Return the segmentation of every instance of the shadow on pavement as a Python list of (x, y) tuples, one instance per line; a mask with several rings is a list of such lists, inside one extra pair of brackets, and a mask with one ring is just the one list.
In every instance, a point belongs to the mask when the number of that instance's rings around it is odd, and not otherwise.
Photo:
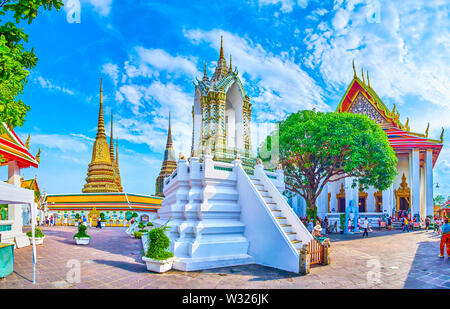
[(430, 235), (430, 241), (423, 241), (418, 244), (418, 248), (415, 254), (413, 262), (405, 282), (404, 288), (417, 289), (450, 289), (450, 258), (447, 257), (443, 258), (438, 258), (439, 250), (439, 242), (435, 242), (436, 238), (440, 239), (440, 237), (433, 233), (435, 235)]

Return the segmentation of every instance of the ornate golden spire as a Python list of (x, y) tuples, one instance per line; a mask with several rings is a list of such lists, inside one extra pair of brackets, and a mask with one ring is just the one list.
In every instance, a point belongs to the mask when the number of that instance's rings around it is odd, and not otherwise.
[(352, 65), (354, 74), (354, 78), (357, 78), (357, 75), (354, 62), (354, 58), (352, 61)]
[(29, 133), (26, 141), (25, 144), (26, 149), (29, 149), (29, 144), (31, 135)]
[(96, 138), (93, 147), (91, 163), (89, 164), (86, 182), (82, 191), (83, 193), (104, 192), (119, 192), (115, 180), (115, 170), (110, 156), (109, 147), (106, 137), (105, 132), (103, 110), (103, 96), (102, 81), (101, 79), (100, 96), (100, 104), (98, 120), (98, 125)]
[(220, 59), (224, 59), (223, 44), (223, 36), (221, 36), (221, 40), (220, 55)]
[(36, 160), (39, 164), (40, 162), (41, 148), (39, 148), (37, 155), (35, 157)]
[(371, 88), (370, 84), (369, 73), (367, 69), (366, 73), (367, 75), (368, 87)]
[(231, 73), (233, 69), (232, 68), (232, 56), (230, 53), (230, 63), (229, 70)]
[(444, 127), (442, 127), (442, 129), (440, 137), (440, 142), (443, 143), (444, 131)]
[(221, 40), (220, 55), (215, 71), (211, 79), (212, 81), (216, 81), (219, 80), (227, 74), (229, 69), (228, 68), (225, 57), (224, 58), (223, 45), (223, 36), (221, 36)]
[(428, 137), (428, 135), (430, 123), (428, 121), (427, 127), (425, 133), (425, 137)]
[(362, 74), (363, 84), (365, 84), (365, 81), (363, 68), (361, 68)]
[(405, 126), (405, 127), (407, 131), (410, 131), (409, 126), (409, 119), (407, 116), (407, 120)]
[(207, 61), (205, 60), (204, 68), (204, 72), (203, 81), (205, 82), (209, 80), (207, 74)]

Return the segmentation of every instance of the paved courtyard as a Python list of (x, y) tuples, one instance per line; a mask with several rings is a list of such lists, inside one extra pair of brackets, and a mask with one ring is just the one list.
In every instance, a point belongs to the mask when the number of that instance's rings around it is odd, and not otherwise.
[[(125, 233), (123, 228), (90, 229), (91, 241), (88, 246), (76, 246), (72, 237), (76, 232), (75, 227), (52, 227), (42, 229), (46, 235), (44, 244), (37, 247), (37, 269), (36, 273), (37, 285), (32, 285), (32, 246), (15, 250), (15, 258), (14, 273), (0, 281), (0, 288), (168, 288), (217, 288), (221, 289), (242, 288), (406, 288), (450, 288), (450, 258), (438, 259), (439, 237), (432, 232), (419, 231), (407, 233), (387, 231), (378, 231), (371, 233), (370, 238), (361, 239), (361, 234), (349, 235), (334, 234), (330, 237), (332, 241), (331, 266), (313, 266), (309, 275), (303, 276), (256, 265), (223, 268), (196, 272), (171, 271), (163, 274), (149, 273), (141, 259), (142, 246), (140, 240), (132, 238)], [(80, 270), (80, 282), (72, 284), (77, 278), (77, 265)]]

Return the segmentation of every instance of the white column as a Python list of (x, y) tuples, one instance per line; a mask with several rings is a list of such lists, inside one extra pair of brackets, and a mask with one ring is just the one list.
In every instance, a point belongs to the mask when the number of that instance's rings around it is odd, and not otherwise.
[[(22, 233), (22, 227), (23, 223), (22, 216), (22, 209), (21, 205), (13, 204), (8, 204), (8, 220), (15, 221), (12, 225), (12, 230), (15, 235)], [(8, 183), (18, 187), (22, 186), (21, 185), (20, 170), (17, 161), (8, 161)]]
[(410, 179), (411, 185), (410, 183), (411, 193), (411, 215), (413, 216), (420, 211), (420, 164), (419, 149), (414, 147), (410, 154)]
[(426, 190), (426, 215), (433, 215), (433, 168), (432, 151), (431, 149), (427, 149), (425, 157), (425, 168)]

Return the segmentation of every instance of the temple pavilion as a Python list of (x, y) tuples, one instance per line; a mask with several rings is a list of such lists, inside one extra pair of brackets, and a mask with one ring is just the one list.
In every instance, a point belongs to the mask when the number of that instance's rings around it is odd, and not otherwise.
[(66, 218), (69, 225), (74, 225), (76, 213), (93, 219), (93, 224), (95, 227), (97, 217), (101, 216), (105, 218), (106, 226), (127, 226), (128, 222), (125, 216), (127, 212), (136, 212), (139, 216), (138, 220), (147, 221), (152, 220), (156, 215), (157, 208), (160, 208), (162, 198), (156, 196), (127, 193), (123, 190), (119, 168), (118, 138), (116, 141), (116, 148), (114, 151), (113, 122), (113, 115), (111, 112), (111, 128), (110, 141), (109, 145), (106, 137), (104, 120), (103, 105), (103, 87), (101, 81), (100, 90), (100, 99), (97, 134), (93, 147), (91, 161), (89, 165), (86, 180), (81, 194), (46, 194), (44, 201), (48, 215), (54, 215), (56, 225), (62, 225)]
[[(21, 169), (33, 167), (37, 168), (39, 163), (41, 150), (39, 150), (36, 156), (30, 154), (29, 149), (30, 135), (25, 143), (21, 141), (12, 128), (4, 123), (0, 123), (0, 166), (8, 166), (8, 178), (7, 183), (17, 187), (27, 188), (27, 183), (24, 182), (20, 175)], [(13, 204), (0, 205), (0, 234), (2, 234), (2, 242), (17, 243), (18, 239), (25, 239), (25, 244), (29, 238), (22, 232), (23, 222), (23, 212), (26, 211), (26, 206)], [(23, 244), (23, 240), (19, 243)], [(27, 244), (29, 245), (29, 240)]]
[[(340, 214), (344, 212), (351, 199), (358, 203), (360, 216), (367, 217), (375, 221), (383, 214), (396, 217), (400, 213), (407, 213), (410, 218), (417, 216), (422, 220), (427, 216), (433, 216), (433, 168), (443, 146), (443, 128), (439, 139), (434, 139), (428, 136), (429, 123), (424, 133), (411, 132), (408, 117), (405, 124), (401, 122), (399, 112), (394, 105), (392, 110), (388, 109), (371, 86), (368, 73), (364, 77), (364, 71), (359, 79), (353, 64), (354, 76), (344, 95), (338, 105), (335, 112), (340, 113), (346, 112), (351, 113), (363, 114), (374, 120), (385, 131), (398, 159), (397, 168), (398, 174), (390, 188), (382, 192), (372, 187), (365, 191), (351, 187), (353, 179), (347, 178), (340, 181), (327, 183), (318, 199), (318, 214), (322, 219), (326, 216), (332, 220), (338, 220)], [(290, 203), (300, 216), (305, 216), (305, 201), (298, 197), (290, 198)]]

